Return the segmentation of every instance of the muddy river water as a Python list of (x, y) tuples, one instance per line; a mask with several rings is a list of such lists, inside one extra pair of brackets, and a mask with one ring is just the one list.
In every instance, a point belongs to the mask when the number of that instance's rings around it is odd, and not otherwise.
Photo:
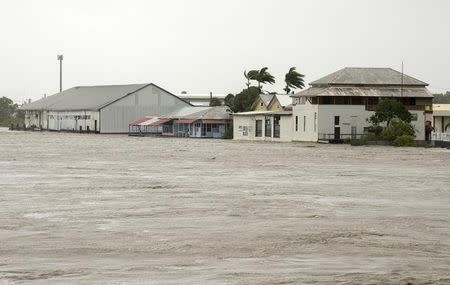
[(308, 143), (262, 143), (215, 140), (133, 137), (121, 135), (97, 135), (38, 132), (12, 132), (0, 130), (0, 284), (309, 284), (450, 284), (450, 150), (437, 148), (352, 147), (347, 145), (328, 145)]

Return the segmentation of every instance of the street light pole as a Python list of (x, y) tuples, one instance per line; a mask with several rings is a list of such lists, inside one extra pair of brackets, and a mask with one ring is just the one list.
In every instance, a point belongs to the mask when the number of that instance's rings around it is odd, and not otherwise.
[(62, 55), (57, 55), (57, 60), (61, 61), (60, 62), (60, 92), (62, 92), (62, 67), (63, 55), (61, 54)]

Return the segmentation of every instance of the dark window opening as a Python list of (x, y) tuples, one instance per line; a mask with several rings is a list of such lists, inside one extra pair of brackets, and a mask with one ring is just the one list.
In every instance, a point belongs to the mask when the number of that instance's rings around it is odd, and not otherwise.
[(296, 116), (295, 119), (295, 131), (298, 131), (298, 116)]
[(256, 120), (255, 135), (257, 137), (262, 137), (262, 120)]
[(266, 116), (265, 119), (265, 137), (270, 137), (272, 136), (271, 131), (271, 120), (270, 116)]
[(279, 115), (275, 115), (273, 121), (274, 119), (274, 137), (276, 138), (280, 138), (280, 117)]
[(334, 125), (339, 125), (340, 117), (339, 116), (335, 116), (334, 119)]

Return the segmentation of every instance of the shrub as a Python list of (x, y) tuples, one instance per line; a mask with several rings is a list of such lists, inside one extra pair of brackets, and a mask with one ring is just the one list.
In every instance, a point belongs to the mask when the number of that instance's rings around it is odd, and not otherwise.
[(414, 146), (414, 137), (409, 135), (402, 135), (398, 137), (393, 141), (393, 145), (398, 147), (403, 146)]
[(404, 135), (413, 137), (413, 139), (415, 135), (415, 131), (413, 126), (409, 123), (404, 122), (399, 120), (395, 120), (387, 127), (381, 132), (380, 137), (382, 140), (393, 141), (397, 138)]
[(364, 135), (363, 135), (361, 139), (362, 143), (365, 144), (369, 141), (373, 141), (378, 140), (378, 138), (376, 134), (374, 133), (368, 133)]

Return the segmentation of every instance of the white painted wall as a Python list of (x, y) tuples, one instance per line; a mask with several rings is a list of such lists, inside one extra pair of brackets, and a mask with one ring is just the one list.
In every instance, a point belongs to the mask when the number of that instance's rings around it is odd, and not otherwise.
[[(339, 115), (339, 125), (341, 134), (351, 134), (351, 128), (352, 126), (356, 127), (356, 134), (364, 134), (364, 127), (370, 127), (371, 125), (367, 120), (374, 112), (365, 110), (365, 106), (359, 105), (314, 105), (307, 103), (305, 104), (297, 105), (293, 106), (293, 119), (294, 123), (293, 140), (300, 141), (316, 141), (321, 134), (334, 134), (334, 117)], [(416, 140), (424, 140), (425, 117), (423, 111), (409, 111), (413, 114), (416, 114), (418, 120), (412, 121), (412, 125), (415, 127), (416, 133)], [(317, 122), (316, 131), (314, 131), (314, 113), (317, 113)], [(298, 131), (295, 131), (295, 117), (298, 116)], [(306, 115), (306, 129), (304, 132), (303, 130), (304, 119)]]
[[(309, 141), (314, 142), (318, 140), (318, 132), (319, 128), (318, 123), (318, 105), (314, 105), (307, 103), (306, 104), (298, 105), (293, 106), (292, 125), (292, 139), (295, 141)], [(296, 117), (298, 121), (296, 129)]]
[[(273, 127), (273, 116), (271, 119), (271, 124), (272, 124), (270, 137), (265, 136), (265, 115), (260, 115), (242, 116), (234, 114), (233, 119), (233, 138), (236, 140), (244, 140), (267, 141), (274, 141), (285, 142), (292, 141), (292, 115), (280, 115), (280, 138), (273, 137), (274, 128)], [(262, 120), (262, 137), (256, 137), (256, 120)]]

